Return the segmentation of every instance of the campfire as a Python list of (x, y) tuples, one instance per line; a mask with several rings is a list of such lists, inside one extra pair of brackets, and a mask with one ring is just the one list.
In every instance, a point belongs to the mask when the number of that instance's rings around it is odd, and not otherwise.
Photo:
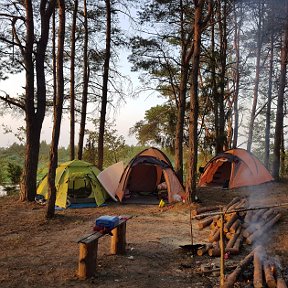
[[(237, 281), (243, 282), (252, 287), (287, 287), (283, 278), (280, 262), (277, 257), (269, 256), (264, 247), (258, 244), (265, 233), (279, 221), (281, 217), (281, 213), (276, 208), (280, 205), (269, 207), (249, 207), (247, 198), (243, 198), (235, 197), (231, 202), (224, 207), (215, 206), (211, 207), (199, 207), (192, 210), (192, 215), (193, 219), (197, 219), (197, 225), (200, 230), (208, 228), (210, 231), (206, 244), (200, 246), (196, 252), (199, 257), (207, 254), (212, 257), (217, 257), (221, 256), (223, 260), (239, 254), (242, 246), (244, 245), (256, 247), (241, 261), (237, 265), (234, 271), (229, 274), (223, 279), (221, 287), (233, 287)], [(221, 244), (223, 248), (221, 252)]]

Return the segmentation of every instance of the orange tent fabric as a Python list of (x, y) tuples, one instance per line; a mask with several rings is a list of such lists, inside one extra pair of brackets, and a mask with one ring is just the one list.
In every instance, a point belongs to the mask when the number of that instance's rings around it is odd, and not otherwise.
[(138, 192), (151, 192), (157, 189), (157, 185), (164, 181), (165, 181), (167, 185), (168, 199), (169, 203), (179, 201), (186, 198), (184, 189), (176, 175), (169, 159), (160, 149), (152, 147), (142, 151), (133, 158), (125, 168), (116, 191), (117, 198), (121, 201), (124, 199), (126, 194)]
[(269, 182), (274, 180), (270, 173), (260, 161), (251, 153), (245, 150), (240, 148), (235, 148), (237, 149), (232, 149), (218, 155), (211, 159), (207, 164), (204, 169), (204, 171), (200, 177), (198, 184), (199, 187), (210, 185), (221, 185), (228, 188), (236, 188), (245, 186), (249, 186), (258, 185), (264, 183)]

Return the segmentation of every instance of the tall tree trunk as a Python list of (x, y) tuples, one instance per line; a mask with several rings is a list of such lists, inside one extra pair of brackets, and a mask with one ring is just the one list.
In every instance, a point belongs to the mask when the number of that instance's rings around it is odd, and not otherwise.
[(260, 78), (260, 64), (261, 56), (262, 40), (262, 36), (263, 14), (263, 1), (259, 0), (258, 5), (259, 20), (258, 25), (257, 38), (256, 59), (256, 64), (255, 79), (254, 84), (253, 99), (251, 112), (250, 117), (249, 129), (248, 133), (247, 150), (251, 152), (253, 138), (253, 134), (255, 118), (256, 111), (258, 99), (259, 86)]
[(184, 1), (180, 0), (180, 11), (181, 15), (180, 18), (181, 24), (180, 22), (181, 28), (181, 72), (179, 88), (179, 96), (177, 106), (177, 117), (175, 143), (175, 171), (181, 183), (183, 183), (183, 153), (184, 131), (185, 112), (186, 104), (186, 98), (187, 88), (189, 76), (189, 65), (192, 55), (193, 50), (193, 46), (191, 45), (188, 51), (188, 42), (185, 36), (184, 25), (184, 11), (183, 2)]
[(74, 160), (75, 158), (75, 45), (76, 39), (75, 41), (76, 29), (77, 20), (78, 4), (78, 0), (75, 0), (74, 3), (73, 17), (71, 33), (71, 41), (70, 72), (70, 160)]
[(273, 72), (274, 52), (274, 34), (272, 31), (270, 42), (270, 51), (269, 72), (269, 83), (267, 97), (266, 121), (265, 134), (265, 150), (264, 165), (265, 165), (267, 169), (269, 169), (270, 151), (270, 143), (271, 113), (272, 92), (273, 80)]
[[(234, 7), (233, 11), (234, 15), (234, 40), (235, 58), (236, 66), (235, 64), (234, 78), (234, 82), (235, 84), (233, 100), (234, 108), (234, 121), (233, 138), (233, 142), (232, 146), (233, 148), (237, 148), (238, 144), (239, 119), (238, 102), (239, 93), (240, 75), (239, 67), (240, 61), (240, 48), (239, 50), (240, 42), (241, 20), (238, 21), (237, 17), (235, 1), (233, 1)], [(238, 3), (240, 11), (240, 15), (242, 15), (242, 6), (241, 2)]]
[[(288, 55), (288, 22), (286, 19), (284, 34), (281, 51), (281, 63), (280, 74), (279, 85), (277, 105), (276, 120), (274, 138), (274, 148), (273, 150), (274, 154), (272, 166), (272, 175), (276, 181), (280, 179), (279, 172), (280, 168), (281, 150), (281, 142), (283, 131), (283, 113), (284, 97), (284, 93), (286, 82), (287, 67)], [(288, 5), (286, 1), (285, 6), (285, 10), (287, 14), (288, 11)]]
[(89, 77), (88, 56), (88, 22), (87, 9), (87, 5), (86, 0), (84, 0), (84, 41), (83, 62), (83, 83), (82, 102), (81, 113), (80, 128), (79, 132), (78, 153), (78, 159), (81, 160), (83, 155), (83, 151), (84, 139), (86, 120), (87, 112), (88, 90)]
[(225, 114), (224, 110), (225, 86), (226, 67), (227, 47), (227, 25), (226, 21), (227, 7), (226, 1), (223, 1), (223, 14), (222, 11), (222, 1), (218, 0), (218, 21), (219, 25), (220, 43), (220, 57), (221, 69), (219, 83), (219, 87), (220, 93), (218, 93), (218, 97), (219, 117), (218, 126), (216, 132), (216, 154), (223, 152), (224, 143), (226, 139), (225, 134)]
[(104, 151), (104, 135), (105, 131), (106, 113), (108, 98), (108, 83), (109, 71), (111, 51), (111, 13), (110, 0), (105, 0), (106, 6), (106, 39), (105, 56), (103, 77), (102, 98), (101, 103), (100, 122), (99, 127), (98, 150), (98, 167), (101, 171), (103, 167)]
[(24, 58), (25, 69), (26, 73), (25, 104), (26, 136), (26, 145), (24, 166), (20, 189), (20, 201), (34, 201), (36, 193), (37, 172), (40, 143), (40, 137), (43, 121), (45, 116), (46, 102), (46, 95), (45, 64), (45, 57), (47, 46), (49, 31), (49, 24), (51, 16), (55, 8), (55, 0), (50, 0), (47, 5), (47, 1), (43, 0), (40, 3), (41, 27), (41, 35), (37, 43), (36, 60), (36, 79), (37, 83), (36, 102), (34, 96), (34, 76), (33, 53), (34, 36), (33, 13), (33, 9), (32, 2), (28, 0), (25, 1), (26, 17), (26, 48), (22, 50)]
[(190, 195), (190, 200), (195, 201), (196, 191), (197, 160), (198, 148), (197, 134), (198, 114), (198, 77), (200, 62), (201, 40), (201, 36), (202, 30), (209, 19), (211, 15), (212, 1), (208, 1), (209, 7), (209, 12), (203, 21), (202, 16), (204, 3), (206, 2), (203, 0), (194, 0), (195, 6), (193, 29), (194, 30), (193, 39), (193, 43), (194, 47), (192, 59), (191, 79), (190, 96), (189, 126), (189, 145), (187, 166), (188, 170), (187, 172), (186, 189), (187, 194)]
[(58, 163), (58, 148), (62, 115), (63, 102), (64, 98), (64, 80), (63, 67), (64, 51), (65, 29), (65, 0), (58, 0), (59, 18), (58, 40), (57, 63), (57, 93), (56, 98), (53, 102), (54, 112), (54, 122), (53, 126), (51, 146), (50, 151), (50, 162), (48, 176), (48, 183), (49, 187), (48, 191), (49, 197), (46, 216), (48, 218), (53, 218), (55, 213), (56, 191), (55, 181), (56, 175), (56, 171)]

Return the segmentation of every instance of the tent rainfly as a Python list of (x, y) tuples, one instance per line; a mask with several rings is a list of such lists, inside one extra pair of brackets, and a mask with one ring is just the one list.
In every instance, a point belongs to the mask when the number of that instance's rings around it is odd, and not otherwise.
[[(66, 208), (67, 204), (70, 201), (74, 203), (82, 202), (90, 202), (95, 201), (98, 206), (102, 205), (109, 196), (100, 183), (97, 178), (97, 176), (100, 172), (94, 165), (81, 160), (74, 160), (60, 164), (56, 170), (56, 174), (55, 183), (57, 192), (56, 197), (56, 205), (62, 208)], [(40, 182), (37, 188), (37, 194), (45, 197), (45, 199), (48, 199), (48, 175), (46, 175)]]
[(247, 186), (253, 186), (272, 181), (274, 180), (270, 173), (260, 161), (251, 153), (241, 148), (237, 148), (228, 150), (216, 156), (209, 161), (204, 168), (204, 170), (200, 177), (198, 184), (199, 187), (210, 185), (220, 185), (226, 188), (235, 188)]
[(118, 186), (115, 192), (115, 196), (121, 201), (125, 200), (126, 197), (130, 197), (135, 193), (143, 194), (156, 191), (158, 185), (165, 182), (166, 183), (168, 200), (170, 203), (180, 201), (185, 198), (185, 191), (174, 171), (172, 164), (166, 155), (159, 149), (152, 147), (142, 151), (131, 160), (124, 170), (119, 182)]

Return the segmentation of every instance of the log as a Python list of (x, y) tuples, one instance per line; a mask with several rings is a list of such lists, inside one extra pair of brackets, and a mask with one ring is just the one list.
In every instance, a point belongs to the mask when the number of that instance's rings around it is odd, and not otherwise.
[(231, 248), (233, 247), (241, 232), (241, 227), (239, 227), (236, 232), (237, 233), (233, 233), (233, 237), (231, 237), (226, 246), (226, 248)]
[(261, 229), (264, 225), (274, 218), (276, 214), (275, 215), (274, 213), (270, 215), (269, 218), (265, 219), (261, 219), (261, 222), (258, 222), (256, 225), (255, 223), (255, 228), (257, 229)]
[(192, 210), (192, 216), (194, 216), (198, 215), (202, 213), (214, 211), (219, 210), (219, 206), (212, 206), (208, 207), (198, 207)]
[(86, 279), (93, 276), (95, 274), (97, 265), (97, 255), (98, 245), (98, 241), (96, 238), (96, 240), (89, 243), (79, 243), (79, 252), (78, 271), (77, 276), (81, 279)]
[(241, 198), (239, 197), (234, 197), (225, 207), (224, 205), (223, 211), (225, 212), (229, 210), (229, 208), (231, 212), (231, 210), (233, 205), (239, 202), (240, 200), (241, 202)]
[(281, 217), (281, 215), (279, 212), (273, 219), (268, 222), (259, 230), (257, 230), (246, 239), (246, 243), (250, 245), (254, 242), (255, 239), (259, 238), (262, 234), (276, 223), (278, 222)]
[(281, 264), (280, 265), (280, 260), (276, 258), (280, 258), (277, 256), (275, 258), (274, 268), (276, 276), (277, 282), (277, 288), (287, 288), (287, 285), (284, 279), (283, 280), (282, 270), (280, 266)]
[(198, 223), (198, 228), (201, 230), (210, 225), (213, 221), (213, 217), (211, 216), (212, 217), (207, 217), (207, 218), (203, 220)]
[(233, 288), (235, 283), (241, 272), (253, 259), (254, 254), (254, 250), (251, 252), (239, 263), (238, 264), (234, 271), (229, 274), (226, 279), (224, 283), (223, 288)]
[(209, 235), (208, 242), (212, 243), (215, 242), (219, 241), (220, 237), (220, 229), (218, 228), (219, 229), (215, 229), (215, 233), (213, 235)]
[(235, 249), (239, 251), (240, 249), (240, 247), (243, 241), (243, 237), (242, 233), (240, 233), (233, 247), (233, 249)]
[(197, 251), (197, 255), (199, 256), (203, 256), (204, 254), (208, 252), (208, 250), (212, 248), (213, 246), (213, 244), (211, 243), (207, 244), (202, 248), (199, 248)]
[(262, 269), (263, 267), (262, 260), (266, 253), (263, 247), (261, 246), (259, 246), (255, 249), (254, 254), (254, 258), (253, 262), (254, 268), (253, 284), (254, 288), (263, 288), (263, 276)]
[(234, 233), (236, 233), (237, 228), (241, 225), (241, 221), (238, 219), (237, 219), (230, 228), (229, 231), (229, 232)]
[(263, 215), (267, 210), (268, 209), (259, 209), (259, 210), (255, 212), (252, 216), (251, 221), (252, 223), (256, 223), (261, 219)]
[(248, 210), (246, 213), (244, 220), (244, 223), (250, 223), (252, 218), (253, 212), (252, 210)]
[(122, 223), (117, 227), (112, 230), (111, 244), (110, 249), (111, 254), (122, 254), (122, 255), (126, 253), (126, 221)]
[(266, 259), (264, 262), (263, 269), (264, 269), (265, 281), (268, 287), (269, 288), (276, 288), (277, 286), (276, 280), (275, 279), (273, 275), (273, 272), (271, 268), (270, 262)]
[(225, 223), (224, 228), (225, 229), (223, 229), (226, 234), (228, 232), (230, 228), (233, 224), (238, 218), (238, 215), (236, 213), (232, 213), (234, 214), (231, 214), (231, 217), (229, 221)]
[[(213, 247), (208, 250), (208, 252), (209, 256), (213, 257), (217, 257), (221, 256), (221, 251), (219, 247)], [(228, 253), (232, 255), (238, 255), (240, 251), (239, 250), (239, 249), (232, 247), (230, 248), (225, 248), (225, 249), (224, 253)]]
[(212, 257), (213, 256), (218, 256), (221, 254), (217, 255), (213, 255), (215, 254), (215, 251), (220, 251), (220, 246), (219, 242), (215, 242), (212, 247), (208, 249), (208, 255)]

